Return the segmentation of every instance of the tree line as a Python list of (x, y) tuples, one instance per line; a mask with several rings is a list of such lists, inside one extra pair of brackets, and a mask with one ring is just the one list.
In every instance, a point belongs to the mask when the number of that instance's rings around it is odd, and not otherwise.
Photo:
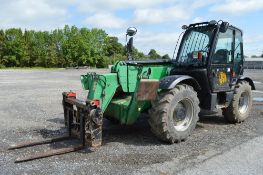
[[(18, 28), (13, 28), (4, 30), (0, 30), (0, 68), (3, 67), (70, 67), (81, 66), (104, 67), (117, 61), (127, 59), (126, 54), (126, 48), (119, 42), (117, 37), (108, 36), (104, 30), (98, 29), (78, 28), (74, 26), (65, 25), (63, 29), (58, 29), (51, 31), (46, 31), (22, 30)], [(135, 59), (156, 59), (162, 57), (153, 49), (151, 49), (148, 55), (145, 55), (134, 47), (133, 52)], [(166, 53), (162, 58), (169, 59), (169, 57)]]

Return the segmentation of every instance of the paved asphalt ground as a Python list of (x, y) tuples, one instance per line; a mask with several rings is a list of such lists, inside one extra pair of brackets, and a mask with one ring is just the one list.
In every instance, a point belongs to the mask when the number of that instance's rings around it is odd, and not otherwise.
[[(171, 145), (163, 143), (157, 140), (154, 135), (150, 132), (150, 128), (147, 122), (147, 115), (142, 115), (137, 123), (131, 126), (121, 126), (113, 124), (105, 119), (103, 131), (103, 146), (95, 151), (88, 148), (84, 150), (72, 153), (18, 164), (13, 163), (17, 157), (22, 157), (31, 153), (52, 149), (67, 147), (77, 143), (77, 141), (69, 141), (32, 147), (19, 150), (7, 151), (8, 146), (15, 143), (31, 140), (35, 140), (54, 137), (66, 134), (66, 131), (63, 125), (63, 112), (61, 104), (61, 92), (69, 90), (73, 90), (78, 92), (80, 98), (84, 98), (87, 93), (82, 91), (79, 79), (80, 75), (92, 70), (0, 70), (0, 91), (1, 95), (0, 102), (0, 174), (6, 175), (11, 174), (163, 174), (262, 174), (263, 170), (263, 105), (257, 104), (262, 102), (254, 101), (252, 112), (248, 119), (244, 122), (240, 124), (228, 124), (221, 115), (220, 113), (211, 115), (201, 116), (194, 134), (185, 141), (180, 143)], [(253, 93), (255, 100), (262, 100), (263, 94), (263, 81), (262, 70), (249, 70), (246, 73), (253, 77), (258, 90)], [(98, 72), (103, 72), (106, 70), (95, 70)]]

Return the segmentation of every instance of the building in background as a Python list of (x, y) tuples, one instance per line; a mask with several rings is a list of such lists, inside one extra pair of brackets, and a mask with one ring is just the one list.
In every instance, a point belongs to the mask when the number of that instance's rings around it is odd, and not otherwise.
[(245, 58), (244, 68), (247, 69), (263, 69), (263, 58)]

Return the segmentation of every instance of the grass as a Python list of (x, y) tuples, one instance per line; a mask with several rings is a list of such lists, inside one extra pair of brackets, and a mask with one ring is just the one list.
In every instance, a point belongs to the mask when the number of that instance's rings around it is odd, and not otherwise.
[(0, 68), (0, 70), (62, 70), (66, 68), (52, 68), (38, 67), (8, 67), (4, 68)]

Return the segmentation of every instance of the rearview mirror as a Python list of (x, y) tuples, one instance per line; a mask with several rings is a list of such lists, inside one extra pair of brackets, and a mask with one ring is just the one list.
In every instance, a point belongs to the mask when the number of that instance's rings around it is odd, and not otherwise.
[(129, 36), (133, 36), (137, 33), (137, 29), (134, 27), (129, 27), (127, 30), (126, 34)]
[(229, 26), (229, 23), (227, 22), (222, 22), (220, 26), (220, 29), (219, 29), (221, 33), (225, 33), (227, 30)]

